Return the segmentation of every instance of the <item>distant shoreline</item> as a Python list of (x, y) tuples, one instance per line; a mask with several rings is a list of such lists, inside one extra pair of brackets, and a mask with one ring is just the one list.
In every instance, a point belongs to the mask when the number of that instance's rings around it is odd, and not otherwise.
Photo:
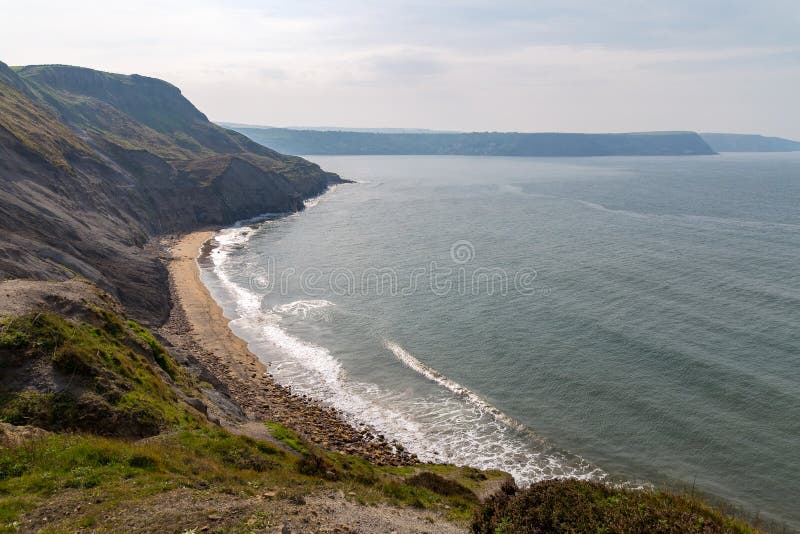
[(235, 131), (247, 136), (256, 142), (287, 154), (326, 155), (450, 155), (473, 156), (550, 157), (643, 156), (684, 156), (715, 155), (715, 151), (696, 132), (655, 132), (602, 134), (580, 133), (526, 133), (504, 132), (440, 133), (385, 133), (350, 131), (325, 131), (276, 128), (233, 127)]

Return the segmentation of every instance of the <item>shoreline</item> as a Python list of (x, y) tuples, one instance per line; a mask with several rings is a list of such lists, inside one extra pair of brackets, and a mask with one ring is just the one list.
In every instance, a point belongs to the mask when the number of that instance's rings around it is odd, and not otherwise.
[(307, 397), (293, 394), (290, 389), (275, 382), (269, 372), (267, 367), (229, 327), (229, 321), (201, 279), (197, 257), (215, 235), (214, 231), (199, 231), (165, 240), (164, 244), (168, 250), (168, 265), (172, 303), (171, 319), (160, 329), (169, 342), (199, 364), (201, 381), (211, 377), (216, 388), (242, 409), (240, 415), (233, 410), (213, 411), (220, 424), (230, 430), (257, 438), (270, 437), (263, 421), (273, 421), (285, 425), (315, 444), (330, 451), (361, 456), (377, 465), (412, 465), (420, 463), (415, 456), (365, 429), (358, 429), (342, 418), (337, 411)]

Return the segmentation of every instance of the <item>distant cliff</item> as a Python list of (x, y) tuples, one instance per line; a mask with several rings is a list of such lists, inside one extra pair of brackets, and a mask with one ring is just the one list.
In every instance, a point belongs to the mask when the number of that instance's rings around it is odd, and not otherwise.
[(146, 245), (153, 236), (231, 223), (267, 212), (295, 211), (303, 208), (303, 199), (320, 193), (340, 178), (301, 158), (284, 155), (266, 148), (237, 133), (214, 125), (173, 86), (163, 81), (136, 75), (129, 76), (59, 65), (11, 68), (0, 62), (0, 278), (29, 278), (59, 280), (79, 274), (119, 297), (134, 315), (155, 322), (166, 317), (169, 307), (166, 269)]
[(237, 127), (233, 128), (260, 143), (290, 154), (317, 155), (347, 154), (352, 155), (452, 155), (569, 157), (594, 156), (663, 155), (707, 155), (715, 152), (694, 132), (666, 132), (610, 134), (550, 133), (510, 133), (488, 132), (460, 133), (381, 133), (357, 131), (327, 131), (274, 128)]
[(783, 152), (800, 151), (800, 142), (777, 137), (767, 137), (759, 135), (736, 134), (714, 133), (701, 133), (702, 138), (717, 152)]

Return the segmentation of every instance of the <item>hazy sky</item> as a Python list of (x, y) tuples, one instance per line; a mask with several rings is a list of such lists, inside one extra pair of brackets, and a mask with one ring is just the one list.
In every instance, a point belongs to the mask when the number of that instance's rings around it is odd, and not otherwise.
[(590, 131), (696, 130), (759, 133), (800, 138), (800, 0), (707, 0), (634, 1), (600, 0), (491, 1), (411, 0), (361, 2), (348, 0), (232, 1), (73, 1), (0, 0), (0, 60), (12, 65), (50, 63), (74, 64), (117, 72), (149, 75), (169, 80), (213, 120), (256, 124), (373, 127), (412, 127), (461, 130)]

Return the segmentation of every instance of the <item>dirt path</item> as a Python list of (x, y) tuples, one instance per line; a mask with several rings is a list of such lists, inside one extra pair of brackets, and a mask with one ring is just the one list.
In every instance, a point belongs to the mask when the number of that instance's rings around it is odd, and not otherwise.
[(67, 531), (61, 525), (65, 510), (75, 510), (91, 514), (97, 518), (97, 524), (82, 531), (87, 532), (97, 531), (129, 534), (159, 532), (237, 532), (283, 534), (345, 533), (374, 534), (455, 534), (467, 532), (466, 528), (449, 522), (432, 512), (408, 508), (398, 508), (385, 505), (363, 505), (341, 491), (325, 491), (299, 498), (284, 498), (273, 496), (277, 492), (268, 490), (261, 495), (245, 498), (220, 492), (201, 491), (181, 488), (117, 506), (106, 506), (100, 493), (93, 500), (78, 492), (66, 492), (30, 513), (19, 527), (20, 532), (38, 532), (45, 527), (56, 532)]

